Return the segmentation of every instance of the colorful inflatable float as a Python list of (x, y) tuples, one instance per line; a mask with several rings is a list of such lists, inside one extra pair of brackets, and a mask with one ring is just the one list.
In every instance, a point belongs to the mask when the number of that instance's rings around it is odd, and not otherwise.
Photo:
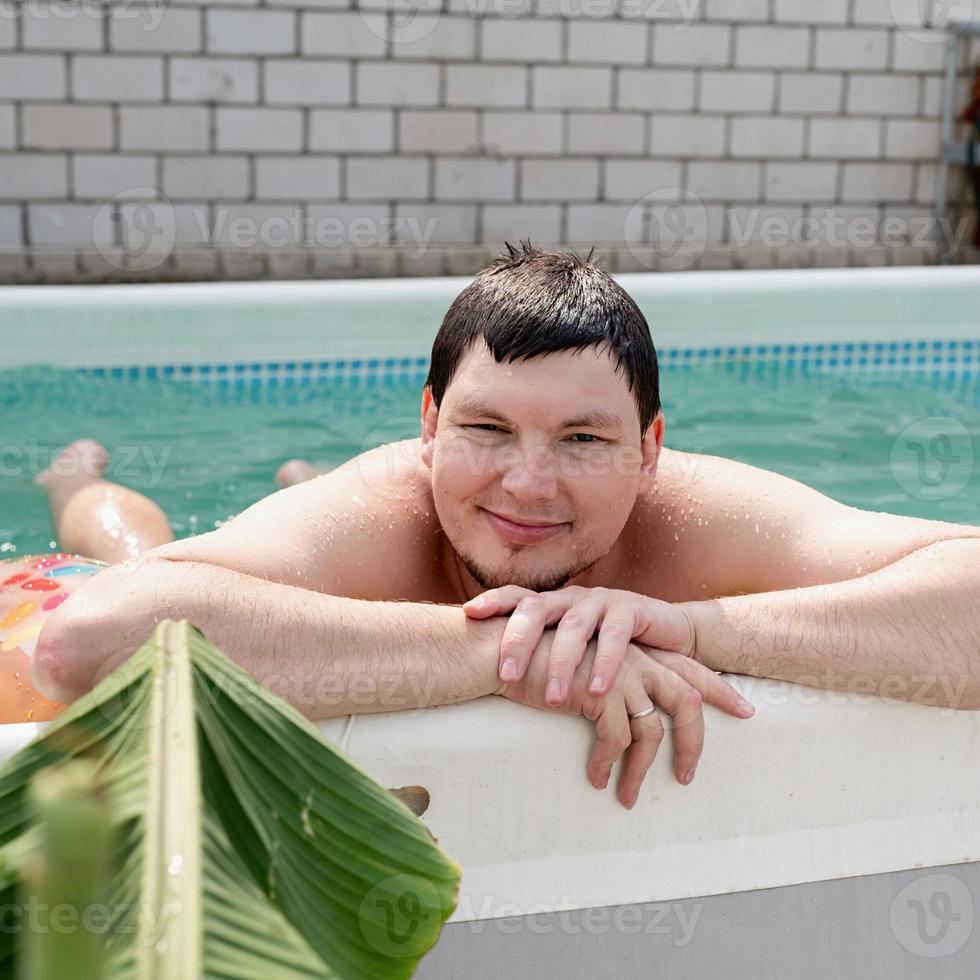
[(59, 714), (66, 706), (43, 697), (33, 688), (30, 675), (30, 664), (42, 627), (51, 613), (92, 576), (106, 567), (105, 563), (65, 553), (53, 553), (45, 555), (33, 555), (0, 561), (0, 724), (47, 721)]

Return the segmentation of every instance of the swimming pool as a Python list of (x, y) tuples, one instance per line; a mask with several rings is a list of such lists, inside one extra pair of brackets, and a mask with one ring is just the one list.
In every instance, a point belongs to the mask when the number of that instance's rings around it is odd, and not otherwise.
[[(786, 684), (736, 676), (732, 681), (757, 705), (747, 725), (709, 710), (704, 761), (691, 788), (672, 781), (668, 752), (661, 751), (637, 808), (629, 814), (585, 783), (584, 761), (592, 736), (588, 726), (492, 699), (424, 711), (331, 720), (320, 727), (385, 786), (423, 785), (433, 800), (423, 820), (465, 871), (459, 909), (419, 976), (450, 976), (465, 961), (468, 978), (572, 973), (574, 960), (597, 963), (595, 975), (650, 976), (650, 954), (673, 977), (702, 977), (737, 965), (748, 974), (800, 977), (842, 975), (873, 953), (888, 977), (939, 976), (972, 976), (980, 951), (971, 895), (980, 895), (980, 712), (954, 712), (880, 699), (847, 699)], [(30, 485), (31, 460), (83, 434), (100, 438), (129, 469), (130, 482), (162, 504), (181, 535), (207, 529), (270, 490), (276, 464), (297, 454), (331, 466), (367, 446), (417, 433), (418, 389), (438, 321), (464, 279), (384, 282), (0, 289), (0, 336), (7, 370), (0, 376), (5, 438), (0, 498), (0, 545), (47, 551), (49, 528), (43, 499)], [(797, 477), (850, 504), (980, 524), (977, 379), (980, 374), (980, 271), (955, 268), (621, 276), (650, 321), (661, 358), (668, 446), (740, 458)], [(901, 916), (940, 893), (951, 901), (962, 942), (931, 945)], [(601, 929), (562, 922), (565, 910), (607, 912)], [(37, 731), (31, 724), (0, 733), (3, 758)], [(615, 910), (638, 912), (640, 928), (615, 923)], [(821, 902), (836, 919), (804, 917)], [(702, 915), (691, 942), (683, 923)]]
[[(461, 280), (370, 284), (317, 285), (133, 287), (19, 290), (0, 307), (0, 333), (6, 352), (0, 386), (6, 437), (0, 449), (0, 556), (53, 548), (45, 498), (31, 480), (61, 446), (80, 436), (96, 438), (112, 451), (109, 477), (147, 493), (163, 507), (179, 537), (211, 529), (274, 489), (273, 473), (285, 459), (300, 455), (328, 468), (383, 442), (419, 435), (419, 393), (426, 374), (428, 344)], [(850, 505), (946, 520), (980, 524), (980, 466), (973, 466), (973, 449), (980, 441), (980, 307), (970, 307), (970, 270), (899, 270), (876, 302), (867, 295), (874, 272), (850, 278), (851, 302), (840, 301), (833, 280), (848, 281), (848, 273), (829, 273), (821, 296), (804, 273), (785, 273), (760, 295), (731, 273), (707, 274), (704, 294), (677, 293), (684, 277), (620, 277), (644, 307), (660, 355), (668, 447), (733, 457), (799, 479)], [(922, 305), (922, 289), (908, 289), (923, 272), (941, 276), (942, 301)], [(68, 308), (78, 317), (66, 334)], [(401, 295), (394, 305), (384, 295), (390, 289)]]

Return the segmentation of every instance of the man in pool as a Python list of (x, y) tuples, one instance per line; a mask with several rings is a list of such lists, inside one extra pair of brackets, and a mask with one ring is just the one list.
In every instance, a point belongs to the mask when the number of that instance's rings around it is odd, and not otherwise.
[[(63, 701), (78, 697), (133, 652), (161, 618), (188, 618), (241, 665), (312, 718), (459, 702), (495, 694), (536, 708), (585, 715), (597, 728), (587, 776), (603, 789), (618, 758), (625, 757), (616, 792), (623, 806), (632, 806), (664, 735), (661, 712), (672, 716), (674, 773), (683, 784), (691, 781), (704, 742), (703, 700), (743, 719), (753, 710), (717, 672), (776, 678), (810, 686), (969, 709), (980, 709), (980, 528), (857, 510), (783, 476), (723, 458), (666, 449), (655, 351), (646, 320), (628, 294), (590, 259), (534, 249), (509, 247), (456, 298), (439, 329), (421, 402), (421, 437), (373, 449), (322, 475), (296, 460), (279, 472), (288, 485), (213, 532), (175, 542), (163, 514), (148, 499), (101, 479), (107, 458), (97, 443), (75, 443), (45, 478), (61, 547), (114, 563), (50, 616), (31, 663), (39, 691)], [(64, 475), (84, 457), (97, 459), (100, 471)]]

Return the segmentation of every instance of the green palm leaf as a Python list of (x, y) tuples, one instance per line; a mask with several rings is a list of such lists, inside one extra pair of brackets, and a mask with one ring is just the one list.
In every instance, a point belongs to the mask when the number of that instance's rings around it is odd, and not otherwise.
[[(16, 904), (25, 869), (38, 849), (36, 817), (28, 796), (33, 777), (52, 765), (79, 758), (90, 759), (113, 826), (112, 872), (107, 898), (110, 921), (104, 948), (104, 975), (114, 980), (190, 978), (400, 978), (410, 976), (455, 906), (460, 870), (434, 843), (426, 828), (405, 806), (324, 741), (314, 725), (232, 663), (187, 622), (164, 621), (144, 646), (100, 685), (79, 700), (0, 769), (0, 906)], [(19, 932), (0, 928), (0, 976), (15, 976)]]

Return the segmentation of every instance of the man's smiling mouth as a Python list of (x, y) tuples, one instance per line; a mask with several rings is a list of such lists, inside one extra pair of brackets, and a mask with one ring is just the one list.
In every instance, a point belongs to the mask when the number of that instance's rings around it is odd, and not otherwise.
[(571, 526), (567, 523), (555, 523), (536, 521), (529, 519), (518, 519), (500, 514), (483, 508), (479, 508), (489, 524), (498, 535), (511, 543), (530, 544), (539, 543), (554, 537), (564, 529)]

